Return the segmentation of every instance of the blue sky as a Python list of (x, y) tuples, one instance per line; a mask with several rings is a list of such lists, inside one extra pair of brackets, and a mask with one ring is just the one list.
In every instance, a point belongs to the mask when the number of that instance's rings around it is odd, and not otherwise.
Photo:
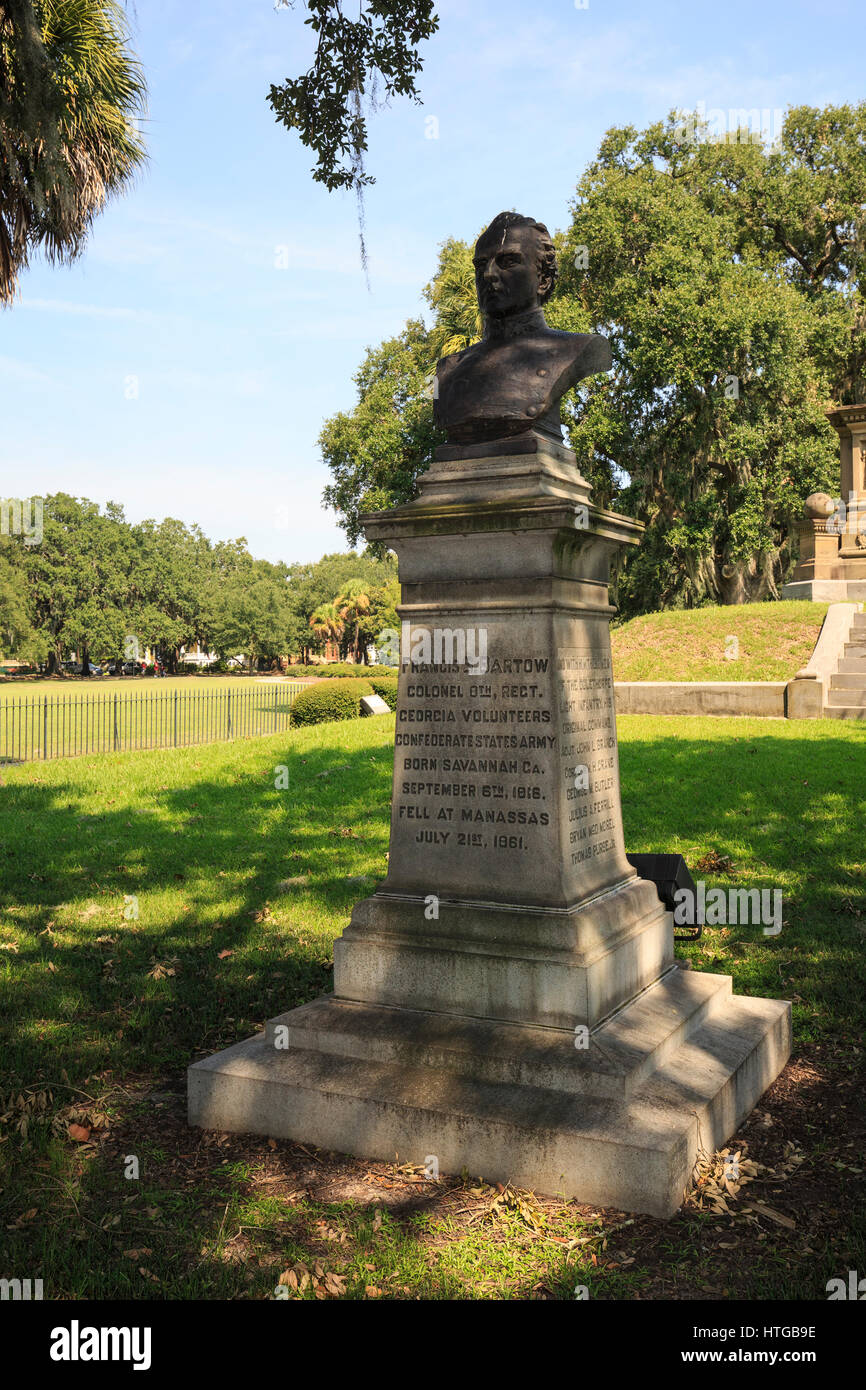
[(368, 169), (378, 180), (366, 196), (371, 289), (360, 270), (355, 200), (312, 183), (310, 154), (275, 121), (265, 99), (270, 83), (304, 70), (313, 50), (302, 7), (275, 10), (273, 0), (138, 0), (132, 36), (149, 84), (149, 165), (130, 192), (100, 216), (83, 259), (70, 269), (36, 262), (23, 277), (21, 300), (0, 315), (0, 495), (35, 496), (59, 490), (123, 505), (129, 520), (172, 516), (200, 524), (213, 540), (246, 536), (255, 555), (274, 560), (308, 560), (347, 544), (320, 497), (328, 476), (315, 443), (324, 418), (354, 403), (353, 375), (365, 350), (423, 311), (421, 291), (434, 269), (438, 244), (450, 235), (471, 237), (502, 208), (514, 207), (556, 228), (565, 226), (576, 182), (609, 126), (657, 120), (672, 107), (768, 108), (862, 100), (865, 15), (861, 0), (677, 3), (595, 0), (578, 9), (572, 0), (440, 0), (440, 33), (422, 49), (421, 107), (401, 100), (372, 118)]

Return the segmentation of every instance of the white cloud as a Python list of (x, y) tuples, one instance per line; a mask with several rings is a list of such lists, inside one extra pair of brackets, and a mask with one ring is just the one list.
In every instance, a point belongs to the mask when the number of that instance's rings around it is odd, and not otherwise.
[(17, 307), (41, 312), (62, 314), (104, 319), (133, 321), (143, 323), (156, 323), (164, 320), (164, 316), (145, 310), (119, 306), (96, 305), (66, 300), (37, 298), (31, 299), (24, 298)]
[(0, 376), (12, 382), (42, 385), (49, 385), (53, 382), (51, 376), (31, 365), (6, 356), (0, 356)]

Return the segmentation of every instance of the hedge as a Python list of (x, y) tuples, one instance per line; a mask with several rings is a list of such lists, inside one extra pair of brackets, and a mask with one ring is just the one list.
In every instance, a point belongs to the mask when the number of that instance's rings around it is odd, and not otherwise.
[(396, 677), (390, 678), (373, 678), (370, 682), (374, 692), (384, 700), (392, 711), (396, 711), (398, 682)]
[(290, 678), (314, 676), (322, 679), (337, 678), (357, 678), (368, 679), (372, 676), (382, 677), (395, 676), (396, 667), (383, 665), (365, 665), (333, 662), (325, 664), (289, 665), (285, 674)]
[(373, 692), (372, 682), (362, 679), (334, 679), (314, 685), (303, 691), (295, 700), (291, 708), (292, 725), (309, 725), (332, 721), (354, 719), (360, 716), (360, 698)]

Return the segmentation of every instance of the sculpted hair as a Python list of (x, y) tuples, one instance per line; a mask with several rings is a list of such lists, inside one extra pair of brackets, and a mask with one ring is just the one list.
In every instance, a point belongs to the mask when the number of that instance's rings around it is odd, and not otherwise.
[(502, 238), (508, 229), (526, 227), (534, 230), (538, 252), (538, 268), (541, 275), (549, 278), (550, 284), (545, 293), (538, 298), (542, 305), (550, 298), (558, 275), (556, 251), (549, 232), (545, 225), (530, 218), (514, 212), (501, 212), (489, 225), (479, 238), (479, 242)]

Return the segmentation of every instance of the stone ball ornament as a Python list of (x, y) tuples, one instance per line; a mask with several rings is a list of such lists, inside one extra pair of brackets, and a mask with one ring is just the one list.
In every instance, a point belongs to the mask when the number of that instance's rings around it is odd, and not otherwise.
[(808, 496), (804, 505), (805, 515), (813, 519), (825, 519), (831, 516), (836, 510), (836, 503), (827, 493), (817, 492)]

